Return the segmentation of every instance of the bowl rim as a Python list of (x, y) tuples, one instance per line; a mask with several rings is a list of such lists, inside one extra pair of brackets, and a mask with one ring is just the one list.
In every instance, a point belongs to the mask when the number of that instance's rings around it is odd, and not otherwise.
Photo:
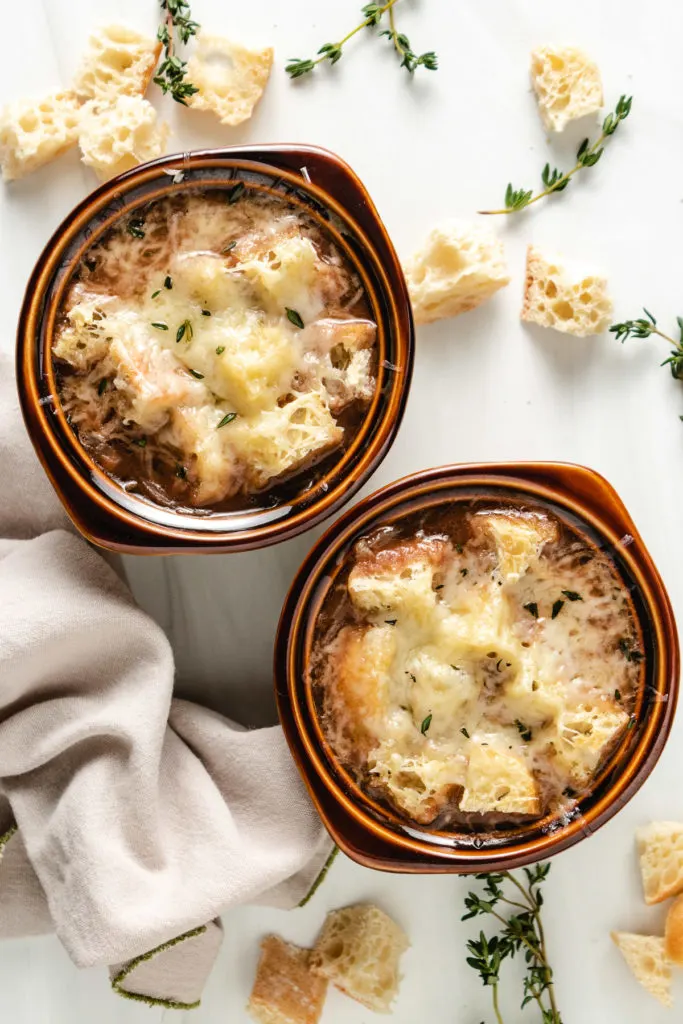
[[(669, 735), (677, 701), (680, 657), (676, 626), (668, 594), (651, 557), (618, 493), (601, 475), (584, 466), (557, 462), (509, 462), (448, 465), (420, 471), (388, 484), (345, 511), (318, 540), (297, 573), (284, 603), (276, 636), (274, 668), (276, 697), (281, 721), (297, 765), (325, 823), (339, 845), (359, 862), (386, 870), (498, 870), (533, 862), (568, 848), (607, 822), (637, 791), (654, 768)], [(655, 709), (639, 722), (638, 737), (622, 771), (595, 803), (552, 831), (513, 846), (501, 845), (478, 848), (442, 848), (393, 831), (343, 788), (327, 764), (327, 758), (308, 722), (308, 708), (301, 708), (301, 692), (309, 693), (306, 684), (298, 685), (297, 672), (308, 629), (319, 605), (311, 605), (311, 597), (330, 562), (339, 561), (339, 552), (385, 512), (399, 508), (411, 497), (435, 493), (434, 489), (463, 489), (473, 486), (512, 490), (558, 504), (616, 546), (636, 584), (652, 624), (657, 698), (641, 704)], [(346, 823), (352, 819), (366, 839), (366, 849), (345, 841), (344, 828), (334, 819), (338, 813)], [(382, 844), (391, 851), (378, 856), (372, 845)]]
[[(25, 423), (38, 457), (74, 524), (91, 542), (121, 552), (170, 553), (229, 552), (264, 547), (298, 535), (336, 512), (367, 480), (385, 458), (400, 428), (409, 393), (414, 360), (414, 327), (408, 293), (401, 266), (386, 229), (364, 185), (348, 164), (335, 154), (318, 146), (276, 144), (202, 149), (168, 155), (140, 165), (99, 186), (72, 209), (49, 238), (29, 278), (18, 321), (16, 355), (17, 386)], [(95, 466), (100, 487), (85, 475), (91, 461), (80, 444), (72, 439), (73, 454), (58, 432), (61, 406), (53, 416), (49, 398), (40, 395), (44, 379), (41, 357), (41, 335), (44, 317), (52, 324), (63, 285), (54, 286), (63, 254), (83, 230), (106, 210), (109, 215), (103, 228), (150, 199), (135, 197), (135, 190), (150, 182), (164, 183), (154, 195), (168, 195), (198, 186), (196, 180), (185, 181), (185, 172), (210, 168), (226, 169), (226, 185), (235, 171), (271, 174), (333, 213), (358, 241), (359, 254), (350, 253), (379, 316), (380, 364), (377, 387), (361, 428), (339, 460), (313, 485), (309, 496), (278, 505), (289, 511), (274, 519), (262, 510), (240, 513), (247, 520), (246, 529), (233, 525), (221, 530), (218, 516), (179, 526), (148, 519), (134, 511), (140, 502), (117, 499), (119, 488), (106, 486), (107, 475)], [(317, 185), (307, 170), (317, 179), (327, 173), (334, 183)], [(386, 356), (397, 355), (398, 371)], [(259, 516), (263, 521), (248, 525)]]

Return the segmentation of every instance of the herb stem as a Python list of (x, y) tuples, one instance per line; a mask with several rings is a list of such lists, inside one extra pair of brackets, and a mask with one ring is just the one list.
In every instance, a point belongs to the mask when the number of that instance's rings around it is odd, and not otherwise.
[[(539, 193), (531, 198), (525, 203), (523, 208), (526, 208), (541, 200), (554, 192), (561, 190), (561, 186), (565, 185), (575, 173), (585, 165), (579, 160), (571, 170), (562, 175), (552, 186)], [(507, 207), (491, 210), (483, 210), (477, 211), (481, 215), (504, 215), (516, 212), (515, 207)], [(593, 145), (589, 148), (588, 152), (592, 155), (597, 148), (605, 141), (606, 136), (603, 132)]]
[[(371, 15), (355, 27), (336, 43), (332, 45), (337, 49), (340, 49), (351, 39), (365, 28), (372, 24), (376, 24), (377, 16)], [(379, 14), (380, 17), (389, 10), (393, 26), (393, 7), (399, 0), (389, 0), (381, 8)], [(327, 52), (312, 60), (312, 65), (315, 66), (329, 58)]]
[(492, 987), (492, 994), (493, 1006), (496, 1018), (497, 1024), (504, 1024), (504, 1023), (499, 1006), (498, 997), (499, 983), (495, 982)]

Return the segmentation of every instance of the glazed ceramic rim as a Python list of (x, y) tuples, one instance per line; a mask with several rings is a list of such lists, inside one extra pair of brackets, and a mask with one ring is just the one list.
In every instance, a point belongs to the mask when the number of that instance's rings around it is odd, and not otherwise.
[[(307, 774), (311, 771), (333, 801), (370, 836), (387, 844), (398, 857), (406, 854), (444, 863), (444, 870), (481, 870), (536, 861), (575, 844), (610, 819), (635, 793), (655, 765), (668, 738), (677, 702), (679, 662), (678, 640), (672, 609), (664, 585), (623, 503), (609, 483), (593, 471), (580, 466), (558, 463), (498, 463), (439, 467), (410, 475), (381, 489), (345, 512), (318, 541), (298, 571), (283, 607), (275, 645), (276, 694), (282, 724), (305, 781), (325, 823), (339, 843), (354, 859), (391, 870), (391, 862), (379, 863), (348, 846)], [(651, 629), (650, 646), (654, 656), (646, 661), (646, 672), (651, 672), (636, 710), (637, 728), (627, 732), (585, 799), (578, 802), (580, 813), (567, 823), (559, 823), (548, 833), (512, 843), (505, 840), (478, 849), (473, 846), (442, 846), (424, 840), (429, 831), (402, 819), (373, 802), (337, 763), (332, 765), (311, 701), (310, 688), (302, 674), (302, 661), (322, 598), (321, 579), (327, 590), (330, 576), (343, 560), (343, 552), (360, 536), (412, 501), (424, 508), (439, 503), (438, 494), (472, 490), (483, 492), (511, 492), (565, 511), (614, 548), (634, 583)], [(571, 492), (561, 477), (582, 477), (598, 485), (619, 529)], [(538, 828), (538, 821), (516, 831), (519, 837)], [(386, 823), (392, 820), (402, 824), (401, 834)], [(618, 758), (631, 746), (625, 765)], [(598, 790), (612, 777), (604, 793)], [(631, 538), (627, 546), (623, 545), (624, 534)]]
[[(17, 340), (17, 378), (23, 415), (38, 456), (73, 521), (89, 540), (117, 550), (190, 552), (243, 550), (270, 545), (299, 534), (333, 513), (361, 487), (387, 454), (400, 427), (411, 382), (414, 354), (412, 314), (400, 265), (385, 228), (361, 181), (339, 157), (319, 147), (274, 145), (261, 147), (228, 147), (167, 156), (142, 165), (99, 187), (66, 217), (44, 249), (29, 280), (19, 320)], [(310, 489), (273, 508), (195, 518), (173, 514), (129, 494), (100, 469), (66, 426), (61, 405), (57, 402), (51, 358), (42, 341), (50, 333), (70, 273), (60, 273), (64, 255), (94, 222), (99, 236), (111, 223), (152, 199), (201, 187), (203, 182), (184, 177), (188, 172), (225, 171), (219, 187), (228, 187), (242, 171), (279, 179), (295, 193), (309, 196), (314, 208), (307, 211), (322, 220), (315, 206), (333, 213), (355, 244), (353, 248), (332, 224), (324, 224), (360, 274), (378, 324), (379, 365), (377, 387), (361, 427), (340, 457)], [(314, 162), (342, 173), (344, 184), (376, 232), (375, 238), (334, 194), (310, 181), (302, 172)], [(102, 521), (131, 536), (128, 544), (102, 536)], [(301, 163), (301, 175), (277, 162), (287, 160)], [(94, 241), (91, 236), (81, 239), (79, 255)], [(131, 195), (152, 183), (154, 192)], [(216, 178), (205, 184), (218, 188)]]

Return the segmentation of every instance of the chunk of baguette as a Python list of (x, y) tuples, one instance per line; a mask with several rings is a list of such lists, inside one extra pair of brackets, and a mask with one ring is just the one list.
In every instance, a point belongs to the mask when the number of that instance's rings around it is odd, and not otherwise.
[(84, 107), (79, 138), (83, 163), (94, 169), (100, 179), (105, 180), (132, 168), (145, 161), (153, 159), (164, 153), (169, 133), (168, 125), (163, 122), (157, 124), (157, 112), (151, 104), (140, 96), (120, 95), (111, 106), (89, 103)]
[(596, 63), (580, 50), (572, 47), (542, 46), (532, 51), (530, 68), (532, 85), (537, 97), (540, 116), (546, 129), (558, 132), (563, 131), (569, 121), (597, 112), (603, 104), (603, 88), (599, 69)]
[(188, 80), (199, 90), (187, 99), (188, 105), (197, 110), (214, 112), (222, 123), (233, 126), (240, 124), (252, 115), (254, 107), (261, 97), (268, 79), (273, 61), (273, 51), (271, 47), (258, 51), (253, 51), (227, 39), (200, 33), (197, 37), (197, 44), (194, 54), (189, 58), (187, 71)]
[(75, 77), (73, 88), (82, 101), (93, 100), (113, 103), (121, 95), (141, 96), (145, 93), (155, 69), (161, 49), (161, 42), (145, 36), (126, 26), (118, 25), (107, 25), (90, 36), (88, 48)]
[(525, 288), (521, 320), (576, 336), (598, 335), (609, 327), (612, 310), (612, 303), (607, 291), (607, 282), (605, 278), (592, 275), (583, 276), (578, 280), (572, 280), (560, 262), (545, 256), (533, 246), (528, 246)]
[(621, 952), (628, 966), (639, 983), (664, 1006), (671, 1007), (673, 1003), (670, 990), (671, 982), (671, 966), (666, 956), (664, 939), (662, 937), (619, 932), (612, 932), (611, 937)]
[(75, 144), (78, 137), (80, 114), (78, 99), (72, 91), (63, 91), (48, 96), (41, 100), (20, 100), (6, 106), (0, 115), (0, 164), (4, 181), (18, 179), (34, 171)]
[(510, 281), (504, 257), (503, 246), (488, 228), (471, 226), (452, 221), (432, 230), (423, 248), (404, 266), (405, 274), (415, 319), (418, 324), (456, 316), (479, 306)]
[(518, 756), (472, 740), (468, 750), (469, 760), (464, 790), (459, 810), (480, 813), (492, 812), (536, 815), (540, 813), (540, 800), (537, 784), (523, 760)]
[(320, 1018), (327, 990), (328, 983), (325, 977), (311, 971), (309, 951), (285, 942), (277, 936), (269, 935), (261, 943), (262, 952), (247, 1009), (253, 1019), (263, 1024), (317, 1024)]
[(343, 992), (375, 1012), (388, 1013), (398, 991), (400, 957), (409, 945), (408, 938), (400, 927), (387, 915), (375, 906), (369, 904), (346, 907), (329, 913), (311, 955), (311, 964), (314, 971), (330, 981)]
[(683, 824), (665, 821), (652, 823), (636, 830), (636, 840), (643, 884), (645, 903), (651, 905), (683, 893)]
[(683, 966), (683, 896), (679, 896), (672, 903), (668, 912), (665, 927), (665, 951), (668, 959), (678, 966)]

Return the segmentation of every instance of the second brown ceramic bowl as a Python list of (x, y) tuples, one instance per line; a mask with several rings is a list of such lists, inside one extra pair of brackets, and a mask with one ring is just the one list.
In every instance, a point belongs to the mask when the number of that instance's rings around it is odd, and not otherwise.
[[(300, 772), (332, 837), (350, 857), (368, 866), (391, 871), (428, 872), (474, 872), (506, 870), (546, 858), (578, 842), (604, 824), (631, 798), (652, 770), (666, 742), (674, 714), (678, 690), (679, 651), (676, 627), (669, 599), (656, 568), (627, 511), (614, 489), (597, 473), (580, 466), (552, 463), (445, 466), (405, 478), (371, 495), (341, 516), (317, 543), (299, 571), (284, 605), (276, 641), (275, 662), (276, 693), (282, 724)], [(633, 600), (643, 640), (645, 679), (629, 728), (586, 794), (563, 820), (551, 817), (485, 836), (434, 830), (408, 822), (366, 796), (337, 760), (326, 742), (316, 712), (308, 669), (317, 616), (335, 577), (356, 541), (366, 534), (411, 512), (433, 509), (470, 497), (544, 506), (609, 554)]]
[[(225, 552), (261, 547), (292, 537), (332, 514), (355, 493), (386, 455), (400, 426), (412, 374), (413, 354), (413, 323), (406, 286), (398, 258), (370, 197), (353, 171), (336, 155), (316, 147), (275, 145), (202, 151), (166, 157), (138, 167), (98, 188), (72, 211), (49, 241), (30, 278), (20, 318), (17, 342), (17, 378), (23, 414), (37, 454), (76, 527), (93, 543), (118, 551), (147, 554)], [(314, 482), (303, 480), (300, 491), (281, 504), (229, 513), (201, 515), (161, 507), (126, 490), (122, 483), (105, 474), (80, 444), (60, 406), (51, 354), (52, 334), (63, 294), (84, 252), (120, 218), (161, 197), (198, 189), (227, 189), (240, 184), (247, 189), (276, 193), (319, 221), (353, 265), (364, 284), (378, 330), (378, 378), (374, 398), (355, 437), (336, 462)]]

